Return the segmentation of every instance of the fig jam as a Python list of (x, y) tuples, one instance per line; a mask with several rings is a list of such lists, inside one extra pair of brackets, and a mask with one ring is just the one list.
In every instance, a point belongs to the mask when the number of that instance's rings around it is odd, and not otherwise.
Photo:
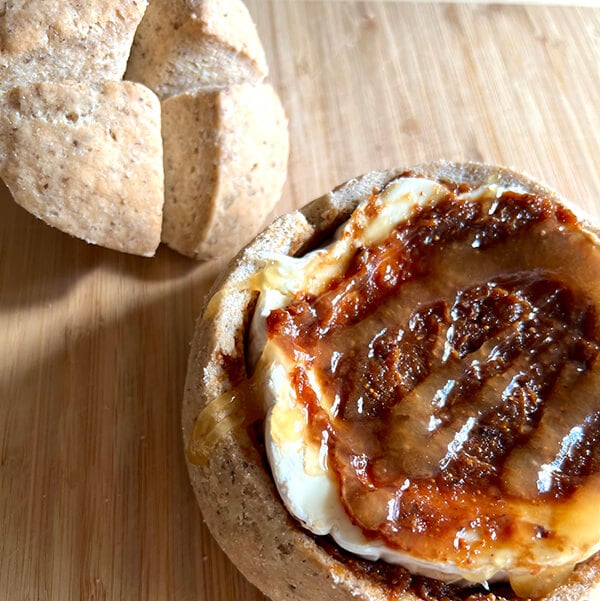
[[(410, 218), (398, 224), (384, 241), (357, 249), (344, 272), (317, 295), (298, 294), (286, 308), (273, 310), (267, 319), (268, 334), (289, 356), (300, 357), (291, 376), (298, 400), (306, 409), (311, 440), (321, 446), (326, 439), (328, 467), (335, 476), (346, 513), (368, 538), (382, 540), (392, 548), (436, 561), (452, 554), (465, 565), (489, 546), (554, 536), (539, 524), (524, 526), (513, 519), (521, 507), (566, 503), (600, 468), (600, 378), (597, 374), (600, 328), (597, 314), (600, 254), (571, 212), (547, 198), (507, 191), (497, 198), (458, 197), (451, 189), (446, 197), (432, 206), (417, 207)], [(309, 369), (320, 386), (317, 394), (309, 382)]]

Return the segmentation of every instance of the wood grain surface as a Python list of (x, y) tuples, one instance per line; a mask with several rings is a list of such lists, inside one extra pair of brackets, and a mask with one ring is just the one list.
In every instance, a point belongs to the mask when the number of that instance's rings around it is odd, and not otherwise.
[[(91, 600), (258, 601), (264, 597), (241, 578), (207, 533), (187, 480), (181, 441), (179, 414), (190, 337), (205, 294), (224, 262), (197, 263), (162, 247), (154, 259), (137, 258), (90, 246), (46, 226), (16, 205), (5, 188), (0, 191), (0, 600)], [(291, 122), (290, 174), (277, 213), (302, 205), (340, 182), (365, 171), (440, 158), (480, 160), (512, 165), (549, 184), (596, 216), (600, 216), (600, 10), (595, 8), (451, 4), (253, 0), (247, 3), (256, 20), (271, 66), (271, 80), (280, 92)]]

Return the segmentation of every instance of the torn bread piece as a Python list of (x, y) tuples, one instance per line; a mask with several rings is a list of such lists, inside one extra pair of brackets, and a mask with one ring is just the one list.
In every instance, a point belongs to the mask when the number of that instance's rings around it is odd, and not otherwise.
[(261, 81), (267, 76), (268, 69), (264, 52), (253, 21), (246, 7), (241, 0), (154, 0), (150, 5), (136, 33), (125, 78), (148, 85), (162, 99), (185, 92), (193, 92), (201, 88), (226, 86), (232, 84)]
[(255, 235), (280, 197), (285, 180), (289, 145), (287, 119), (277, 94), (269, 84), (235, 84), (225, 89), (179, 95), (163, 102), (162, 108), (165, 172), (165, 201), (162, 240), (175, 250), (198, 259), (230, 255)]
[(66, 82), (62, 83), (41, 83), (15, 88), (0, 96), (0, 174), (18, 204), (50, 225), (88, 242), (128, 253), (153, 256), (160, 241), (164, 187), (159, 99), (148, 89), (133, 82), (109, 82), (93, 86), (81, 83)]
[(39, 82), (69, 80), (91, 82), (121, 79), (125, 71), (128, 57), (136, 29), (141, 20), (147, 5), (147, 0), (107, 0), (103, 2), (83, 2), (79, 0), (66, 0), (59, 2), (44, 0), (33, 2), (26, 0), (12, 0), (4, 3), (0, 15), (0, 92), (16, 86)]

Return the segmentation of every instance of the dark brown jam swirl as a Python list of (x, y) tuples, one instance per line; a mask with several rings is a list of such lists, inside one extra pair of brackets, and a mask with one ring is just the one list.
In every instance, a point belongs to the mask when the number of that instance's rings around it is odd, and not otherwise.
[[(543, 524), (520, 524), (515, 507), (565, 503), (600, 470), (600, 378), (597, 371), (600, 334), (597, 311), (600, 288), (600, 252), (570, 212), (549, 199), (507, 191), (499, 198), (459, 198), (451, 191), (434, 206), (419, 208), (381, 243), (357, 249), (343, 274), (318, 295), (298, 295), (286, 308), (273, 311), (267, 319), (269, 336), (291, 356), (302, 357), (291, 376), (299, 400), (308, 410), (310, 434), (315, 444), (327, 443), (329, 468), (335, 474), (343, 507), (368, 538), (378, 538), (393, 548), (435, 561), (452, 554), (465, 565), (491, 545), (550, 538), (554, 535)], [(307, 369), (315, 374), (326, 400), (319, 399), (309, 383)]]

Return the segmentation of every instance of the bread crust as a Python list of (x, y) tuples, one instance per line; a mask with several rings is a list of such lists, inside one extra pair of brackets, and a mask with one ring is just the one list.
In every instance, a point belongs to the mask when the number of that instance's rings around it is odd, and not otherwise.
[[(272, 86), (261, 83), (267, 74), (266, 58), (254, 23), (242, 0), (153, 0), (146, 12), (148, 0), (128, 0), (86, 4), (79, 1), (28, 3), (24, 0), (14, 0), (0, 17), (0, 173), (17, 203), (48, 224), (89, 242), (124, 252), (153, 256), (161, 239), (181, 253), (200, 259), (232, 254), (258, 231), (266, 216), (279, 199), (286, 178), (289, 137), (284, 109)], [(173, 101), (164, 103), (164, 154), (161, 133), (161, 108), (153, 90)], [(200, 128), (185, 122), (188, 116), (204, 120)], [(131, 51), (128, 78), (141, 83), (121, 80)], [(165, 178), (170, 182), (165, 194)]]
[[(308, 534), (289, 515), (279, 498), (259, 441), (241, 426), (227, 432), (217, 441), (205, 466), (188, 461), (190, 478), (205, 521), (218, 542), (244, 575), (274, 601), (307, 601), (322, 598), (338, 601), (415, 601), (422, 599), (453, 601), (514, 601), (518, 598), (509, 590), (469, 592), (425, 578), (412, 577), (404, 568), (352, 558), (329, 541)], [(233, 259), (225, 273), (215, 284), (203, 313), (198, 320), (190, 354), (182, 412), (184, 442), (187, 448), (196, 417), (211, 400), (233, 387), (245, 367), (244, 357), (248, 320), (253, 308), (254, 295), (242, 284), (264, 265), (266, 253), (274, 251), (292, 255), (310, 248), (348, 217), (364, 197), (407, 170), (397, 169), (371, 173), (349, 181), (297, 211), (279, 218)], [(514, 170), (475, 163), (436, 162), (412, 167), (411, 171), (430, 177), (477, 185), (492, 180), (502, 184), (519, 185), (534, 193), (568, 204), (554, 192)], [(600, 590), (600, 553), (578, 566), (567, 582), (545, 597), (543, 601), (590, 601)], [(588, 223), (587, 227), (597, 235), (597, 230)]]
[(242, 0), (152, 0), (136, 32), (125, 77), (147, 85), (163, 100), (177, 94), (215, 87), (223, 87), (238, 83), (262, 81), (269, 73), (264, 51), (254, 23)]
[(148, 256), (154, 255), (160, 241), (164, 188), (163, 161), (159, 100), (150, 90), (139, 84), (121, 81), (94, 85), (72, 82), (38, 83), (15, 88), (0, 96), (0, 174), (18, 204), (53, 227), (89, 242), (124, 252)]
[(32, 2), (28, 0), (13, 0), (0, 17), (0, 91), (30, 83), (67, 80), (92, 83), (108, 80), (119, 80), (123, 76), (136, 29), (141, 20), (147, 5), (147, 0), (103, 0), (99, 2), (89, 2), (78, 0)]
[(263, 83), (253, 84), (245, 83), (224, 88), (174, 96), (162, 102), (165, 180), (165, 199), (162, 234), (162, 241), (178, 252), (197, 259), (205, 259), (218, 256), (231, 256), (258, 232), (268, 214), (279, 200), (286, 176), (289, 139), (286, 116), (278, 96), (270, 84)]

